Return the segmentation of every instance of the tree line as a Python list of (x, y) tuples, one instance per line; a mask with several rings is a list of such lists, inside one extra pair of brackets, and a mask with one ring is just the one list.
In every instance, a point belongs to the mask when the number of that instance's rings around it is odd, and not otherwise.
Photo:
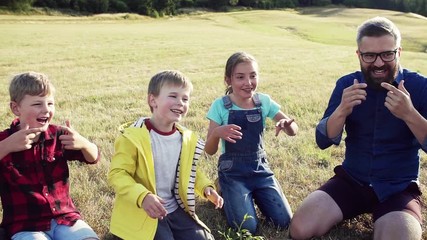
[(20, 11), (28, 9), (32, 7), (41, 7), (53, 9), (68, 10), (84, 14), (113, 13), (121, 13), (125, 12), (134, 13), (155, 17), (161, 17), (167, 15), (175, 15), (179, 13), (179, 9), (186, 8), (208, 8), (217, 11), (226, 11), (232, 7), (245, 7), (259, 9), (293, 8), (300, 7), (317, 6), (340, 5), (351, 7), (382, 9), (416, 13), (427, 17), (427, 0), (0, 0), (0, 6), (4, 6), (14, 11)]

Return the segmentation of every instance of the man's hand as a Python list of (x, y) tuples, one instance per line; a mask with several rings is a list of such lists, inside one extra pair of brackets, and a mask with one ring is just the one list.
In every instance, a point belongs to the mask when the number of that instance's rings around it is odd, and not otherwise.
[(387, 107), (394, 116), (405, 121), (405, 118), (409, 117), (410, 113), (414, 111), (414, 108), (409, 93), (404, 86), (404, 80), (401, 80), (397, 88), (392, 85), (388, 83), (381, 83), (381, 86), (387, 90), (388, 90), (384, 105)]
[(340, 105), (338, 107), (342, 112), (343, 115), (346, 116), (350, 115), (352, 112), (354, 107), (361, 104), (363, 102), (362, 101), (366, 100), (366, 96), (367, 94), (365, 88), (367, 87), (367, 83), (359, 83), (357, 79), (354, 79), (354, 81), (353, 85), (344, 89)]

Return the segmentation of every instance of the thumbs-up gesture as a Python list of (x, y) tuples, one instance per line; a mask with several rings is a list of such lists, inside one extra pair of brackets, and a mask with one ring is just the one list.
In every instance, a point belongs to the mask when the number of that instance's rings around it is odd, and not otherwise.
[(60, 127), (64, 130), (64, 134), (59, 137), (59, 139), (64, 149), (71, 150), (81, 150), (87, 144), (87, 140), (78, 133), (77, 131), (73, 129), (69, 120), (66, 120), (65, 123), (66, 126), (62, 126)]
[(60, 139), (62, 146), (63, 144), (63, 149), (68, 150), (81, 150), (85, 158), (88, 162), (96, 162), (98, 158), (98, 148), (95, 144), (91, 142), (86, 138), (80, 135), (77, 131), (73, 129), (69, 120), (66, 120), (65, 124), (67, 125), (65, 126), (61, 126), (62, 130), (65, 131), (63, 135), (59, 136), (59, 141)]
[(404, 86), (404, 80), (401, 80), (397, 88), (390, 84), (384, 82), (380, 85), (387, 90), (388, 90), (387, 95), (385, 99), (385, 105), (390, 111), (393, 115), (405, 121), (404, 117), (409, 117), (414, 109), (409, 93)]

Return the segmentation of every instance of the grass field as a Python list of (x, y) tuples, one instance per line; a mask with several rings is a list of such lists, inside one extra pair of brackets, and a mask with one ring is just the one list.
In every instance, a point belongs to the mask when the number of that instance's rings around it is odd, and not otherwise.
[[(199, 133), (205, 140), (208, 123), (205, 116), (212, 101), (224, 93), (223, 75), (226, 60), (232, 53), (242, 50), (253, 54), (259, 62), (261, 78), (258, 91), (266, 93), (282, 105), (282, 110), (297, 121), (300, 131), (294, 138), (283, 135), (275, 138), (272, 122), (268, 122), (265, 141), (272, 167), (294, 211), (299, 205), (303, 198), (331, 176), (333, 167), (341, 162), (343, 154), (343, 144), (322, 151), (317, 148), (314, 139), (314, 129), (322, 115), (337, 77), (359, 68), (355, 42), (356, 28), (365, 19), (379, 15), (388, 17), (396, 23), (402, 32), (403, 51), (401, 61), (404, 67), (427, 74), (427, 20), (412, 14), (388, 11), (335, 8), (310, 8), (297, 10), (255, 11), (244, 11), (224, 13), (204, 13), (159, 19), (153, 19), (131, 15), (102, 15), (89, 17), (0, 15), (0, 120), (0, 129), (7, 128), (14, 117), (9, 110), (8, 83), (14, 74), (30, 70), (43, 72), (49, 75), (57, 89), (55, 123), (61, 124), (68, 118), (74, 127), (101, 147), (103, 161), (95, 166), (72, 164), (71, 185), (73, 199), (87, 221), (103, 239), (109, 239), (108, 229), (114, 193), (105, 180), (113, 150), (113, 143), (119, 133), (117, 127), (121, 124), (150, 114), (146, 102), (146, 87), (151, 76), (163, 69), (177, 69), (189, 76), (195, 87), (191, 100), (190, 111), (183, 124)], [(318, 239), (372, 239), (370, 216), (361, 216), (337, 226), (327, 235)], [(199, 201), (198, 216), (210, 226), (217, 239), (221, 239), (219, 232), (227, 229), (222, 211), (215, 210), (209, 203)], [(216, 178), (216, 156), (202, 158), (200, 165), (212, 179)], [(287, 233), (263, 224), (259, 233), (269, 239), (284, 239)], [(426, 158), (424, 152), (420, 179), (421, 185), (426, 182)]]

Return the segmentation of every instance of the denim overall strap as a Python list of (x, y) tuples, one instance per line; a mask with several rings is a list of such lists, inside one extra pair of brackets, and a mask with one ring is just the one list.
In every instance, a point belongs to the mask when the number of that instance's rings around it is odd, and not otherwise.
[(253, 100), (256, 106), (256, 109), (244, 110), (232, 110), (231, 107), (232, 103), (230, 97), (227, 95), (223, 97), (224, 107), (228, 109), (229, 113), (228, 124), (235, 124), (241, 127), (241, 131), (243, 135), (242, 139), (236, 141), (236, 143), (225, 142), (225, 154), (251, 153), (255, 153), (263, 149), (262, 135), (263, 133), (263, 125), (261, 107), (261, 103), (257, 94), (254, 94)]

